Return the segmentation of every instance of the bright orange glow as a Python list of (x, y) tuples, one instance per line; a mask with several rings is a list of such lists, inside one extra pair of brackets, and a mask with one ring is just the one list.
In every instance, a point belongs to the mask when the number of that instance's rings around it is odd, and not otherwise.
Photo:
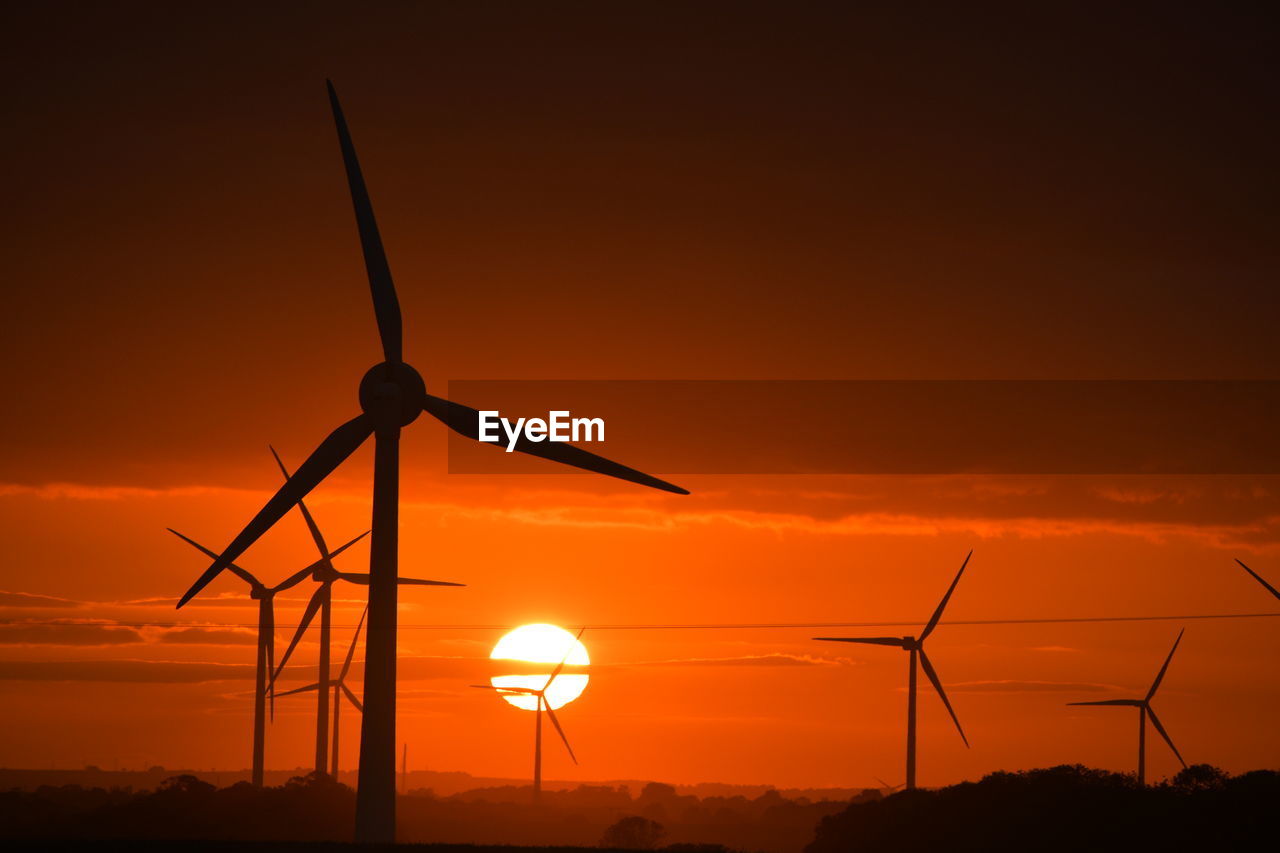
[[(572, 634), (557, 626), (544, 623), (523, 625), (503, 636), (489, 655), (492, 660), (509, 660), (549, 664), (546, 673), (493, 676), (490, 682), (496, 687), (515, 687), (543, 689), (551, 675), (554, 667), (563, 661), (570, 666), (584, 666), (590, 663), (586, 647)], [(546, 690), (546, 703), (554, 710), (581, 696), (590, 677), (582, 673), (562, 672)], [(531, 695), (501, 694), (509, 704), (528, 710), (537, 710), (537, 698)]]

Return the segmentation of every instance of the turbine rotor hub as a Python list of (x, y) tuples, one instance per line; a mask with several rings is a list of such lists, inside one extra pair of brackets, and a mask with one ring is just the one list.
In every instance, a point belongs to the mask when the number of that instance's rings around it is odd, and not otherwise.
[(363, 411), (377, 422), (386, 419), (394, 419), (397, 425), (403, 427), (413, 422), (421, 412), (425, 397), (425, 384), (420, 374), (411, 366), (405, 363), (383, 362), (372, 367), (361, 380), (358, 397)]

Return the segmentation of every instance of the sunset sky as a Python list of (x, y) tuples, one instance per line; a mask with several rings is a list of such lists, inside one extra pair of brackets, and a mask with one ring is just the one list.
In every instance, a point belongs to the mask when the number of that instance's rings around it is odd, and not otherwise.
[[(4, 415), (0, 428), (0, 767), (247, 767), (256, 607), (226, 574), (180, 612), (172, 606), (208, 562), (163, 530), (169, 525), (219, 550), (279, 485), (268, 441), (294, 466), (357, 408), (356, 383), (381, 356), (323, 79), (339, 86), (378, 215), (405, 317), (406, 356), (437, 395), (459, 379), (1277, 379), (1277, 97), (1270, 29), (1242, 14), (1004, 9), (979, 21), (956, 11), (845, 12), (754, 3), (398, 3), (278, 5), (45, 4), (4, 11), (6, 135)], [(448, 474), (444, 428), (423, 418), (404, 432), (401, 573), (468, 584), (402, 592), (399, 731), (416, 767), (525, 778), (533, 716), (469, 685), (494, 674), (487, 655), (506, 627), (540, 621), (587, 630), (591, 684), (559, 713), (582, 764), (548, 750), (547, 777), (859, 786), (902, 779), (906, 656), (896, 650), (812, 642), (830, 629), (639, 630), (623, 625), (925, 621), (970, 548), (975, 553), (946, 618), (962, 620), (1280, 612), (1234, 557), (1280, 585), (1280, 479), (1275, 476), (776, 476), (681, 473), (657, 458), (621, 459), (692, 490), (685, 498), (590, 476)], [(1155, 704), (1185, 758), (1236, 770), (1279, 765), (1280, 618), (939, 627), (929, 649), (973, 746), (965, 750), (933, 693), (921, 683), (920, 784), (933, 786), (1007, 769), (1080, 762), (1123, 771), (1135, 763), (1131, 714), (1064, 703), (1143, 694), (1181, 626), (1188, 630)], [(332, 544), (367, 529), (372, 451), (365, 447), (307, 500)], [(237, 562), (273, 583), (315, 559), (296, 511)], [(307, 766), (313, 753), (312, 701), (289, 697), (268, 734), (268, 768)], [(344, 650), (363, 605), (362, 588), (337, 586), (336, 645)], [(279, 599), (281, 645), (309, 596), (309, 581)], [(286, 687), (314, 680), (315, 638), (307, 640)], [(1148, 776), (1172, 774), (1177, 761), (1152, 739)], [(343, 765), (355, 766), (358, 719), (345, 716)], [(367, 571), (365, 543), (339, 558), (341, 568)]]

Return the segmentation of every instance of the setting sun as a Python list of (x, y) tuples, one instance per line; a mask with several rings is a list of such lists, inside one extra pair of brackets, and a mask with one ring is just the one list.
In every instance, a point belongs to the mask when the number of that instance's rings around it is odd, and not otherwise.
[[(495, 646), (490, 655), (493, 660), (548, 664), (545, 673), (498, 675), (491, 678), (491, 684), (496, 688), (522, 688), (540, 690), (546, 686), (555, 666), (563, 662), (572, 667), (584, 667), (590, 663), (586, 648), (574, 635), (562, 628), (550, 624), (538, 623), (521, 626), (504, 635)], [(557, 709), (579, 697), (587, 685), (589, 676), (584, 673), (562, 672), (546, 690), (545, 702), (553, 709)], [(537, 710), (536, 696), (504, 693), (503, 698), (512, 705), (528, 710)]]

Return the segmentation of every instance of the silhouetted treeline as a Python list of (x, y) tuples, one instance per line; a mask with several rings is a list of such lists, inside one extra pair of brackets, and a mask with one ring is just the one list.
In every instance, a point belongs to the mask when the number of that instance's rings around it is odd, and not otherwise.
[[(440, 798), (423, 789), (399, 798), (397, 837), (406, 842), (495, 845), (596, 847), (602, 844), (707, 852), (709, 847), (785, 853), (799, 853), (811, 839), (818, 820), (842, 810), (848, 802), (787, 800), (773, 790), (755, 798), (682, 796), (670, 784), (650, 783), (634, 798), (626, 787), (584, 785), (569, 791), (544, 791), (541, 806), (533, 807), (530, 787), (510, 786), (480, 789)], [(0, 839), (129, 839), (347, 841), (351, 838), (354, 815), (354, 791), (315, 773), (280, 786), (257, 789), (244, 782), (222, 789), (189, 775), (174, 777), (154, 791), (109, 790), (68, 785), (0, 793)]]
[(965, 783), (940, 789), (903, 792), (874, 802), (854, 803), (838, 814), (823, 819), (806, 853), (850, 853), (857, 850), (878, 853), (967, 853), (971, 851), (1115, 851), (1226, 850), (1269, 849), (1275, 838), (1275, 810), (1280, 804), (1280, 772), (1255, 771), (1234, 777), (1207, 765), (1194, 765), (1160, 786), (1140, 787), (1132, 776), (1072, 766), (990, 775), (975, 783)]

